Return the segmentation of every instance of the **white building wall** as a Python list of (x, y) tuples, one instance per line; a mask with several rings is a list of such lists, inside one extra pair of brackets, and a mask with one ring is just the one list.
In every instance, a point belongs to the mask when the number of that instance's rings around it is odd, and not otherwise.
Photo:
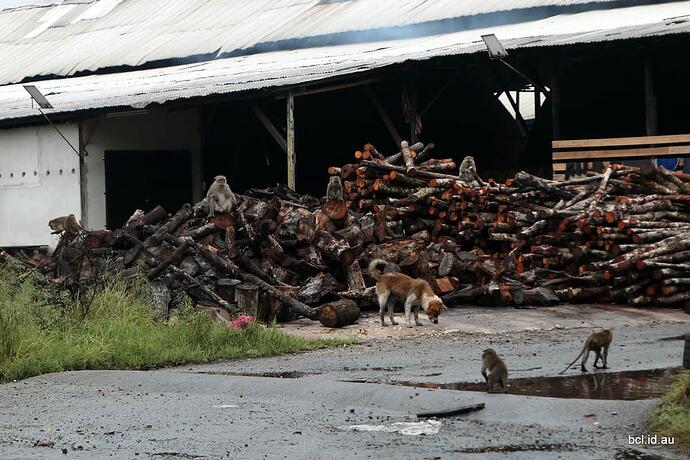
[(104, 155), (106, 150), (189, 150), (192, 156), (192, 170), (189, 177), (193, 182), (194, 201), (199, 201), (202, 196), (202, 168), (198, 118), (198, 109), (192, 108), (173, 112), (162, 110), (158, 110), (143, 114), (136, 114), (85, 120), (82, 125), (82, 134), (88, 154), (85, 160), (87, 197), (86, 202), (85, 225), (91, 229), (105, 228), (106, 223), (106, 208)]
[[(79, 159), (77, 155), (54, 130), (50, 125), (29, 127), (0, 130), (0, 247), (54, 245), (57, 240), (48, 226), (48, 221), (55, 217), (72, 213), (81, 220)], [(77, 123), (57, 125), (75, 147), (79, 145), (79, 129)]]

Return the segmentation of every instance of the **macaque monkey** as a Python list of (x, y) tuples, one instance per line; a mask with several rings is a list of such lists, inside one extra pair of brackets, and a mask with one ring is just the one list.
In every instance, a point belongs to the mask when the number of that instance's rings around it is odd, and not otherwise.
[[(598, 368), (607, 369), (607, 361), (608, 349), (612, 341), (612, 334), (611, 330), (606, 329), (591, 334), (586, 340), (583, 348), (579, 355), (561, 372), (558, 374), (564, 374), (582, 355), (581, 368), (581, 372), (587, 372), (585, 365), (588, 359), (590, 351), (594, 351), (596, 354), (595, 360), (593, 366), (598, 369)], [(603, 366), (599, 367), (597, 363), (601, 358), (602, 360)]]
[(344, 199), (343, 194), (343, 185), (339, 176), (331, 176), (327, 187), (326, 196), (326, 200), (341, 201)]
[(237, 201), (235, 196), (228, 185), (226, 177), (222, 175), (219, 175), (214, 178), (214, 182), (210, 187), (207, 193), (207, 197), (209, 208), (209, 218), (214, 216), (216, 212), (230, 212), (234, 207)]
[(54, 234), (59, 234), (65, 232), (69, 234), (76, 234), (80, 232), (81, 228), (80, 224), (77, 221), (74, 214), (69, 214), (69, 215), (58, 217), (53, 219), (49, 221), (48, 225), (53, 231), (50, 233)]
[[(481, 373), (487, 383), (487, 392), (493, 392), (496, 382), (500, 382), (502, 387), (503, 393), (507, 393), (508, 373), (507, 367), (505, 363), (497, 354), (495, 350), (491, 349), (484, 349), (482, 356), (482, 364)], [(488, 369), (489, 374), (485, 373)]]
[(478, 174), (475, 161), (472, 156), (466, 156), (463, 160), (460, 166), (459, 171), (459, 180), (469, 183), (475, 183), (483, 187), (485, 184)]

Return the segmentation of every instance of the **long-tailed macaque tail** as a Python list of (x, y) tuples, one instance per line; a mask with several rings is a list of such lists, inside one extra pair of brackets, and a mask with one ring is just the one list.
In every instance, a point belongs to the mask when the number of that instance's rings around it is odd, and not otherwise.
[(585, 352), (589, 344), (587, 342), (582, 350), (572, 362), (562, 371), (558, 374), (560, 375), (564, 373), (572, 367), (572, 366)]
[(368, 269), (369, 272), (372, 277), (373, 278), (378, 281), (381, 277), (387, 263), (384, 259), (375, 259), (370, 262)]

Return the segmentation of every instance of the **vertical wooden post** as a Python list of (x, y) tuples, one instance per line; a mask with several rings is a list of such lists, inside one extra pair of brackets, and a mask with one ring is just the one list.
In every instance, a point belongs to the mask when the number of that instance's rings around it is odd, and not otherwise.
[(295, 190), (295, 169), (296, 165), (295, 142), (294, 110), (294, 96), (291, 91), (286, 99), (287, 103), (287, 173), (288, 187), (293, 190)]
[(560, 105), (560, 83), (555, 69), (552, 74), (550, 93), (552, 113), (552, 134), (553, 140), (557, 140), (561, 138), (561, 128)]
[(410, 80), (407, 87), (410, 106), (410, 111), (409, 115), (410, 119), (410, 146), (418, 141), (416, 129), (417, 125), (418, 107), (418, 95), (417, 88), (414, 81)]
[(644, 60), (644, 77), (645, 99), (645, 115), (646, 135), (658, 135), (657, 105), (657, 102), (654, 90), (654, 82), (653, 67), (651, 58), (647, 56)]
[(80, 214), (81, 225), (86, 228), (88, 228), (88, 205), (87, 172), (85, 160), (86, 152), (85, 143), (83, 135), (83, 121), (79, 121), (78, 127), (79, 147), (79, 173), (80, 195)]
[(247, 314), (256, 315), (259, 299), (259, 288), (255, 285), (247, 283), (236, 285), (235, 290), (235, 299), (238, 308), (242, 313)]
[(377, 98), (371, 86), (367, 84), (365, 85), (365, 89), (372, 103), (376, 109), (384, 125), (393, 139), (396, 149), (400, 146), (402, 139), (390, 117), (381, 103)]

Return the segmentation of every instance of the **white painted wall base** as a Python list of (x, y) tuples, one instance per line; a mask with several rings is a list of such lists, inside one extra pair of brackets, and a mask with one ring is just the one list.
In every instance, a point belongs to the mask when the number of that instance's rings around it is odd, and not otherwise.
[[(81, 220), (81, 210), (79, 172), (79, 159), (77, 155), (54, 130), (51, 126), (30, 127), (0, 130), (0, 247), (54, 245), (57, 240), (48, 226), (48, 221), (55, 217), (72, 213)], [(79, 145), (78, 123), (59, 125), (60, 130), (75, 146)]]
[[(50, 233), (48, 221), (55, 217), (72, 213), (89, 229), (104, 228), (106, 222), (104, 152), (108, 150), (186, 150), (191, 152), (193, 166), (190, 174), (195, 202), (202, 198), (202, 169), (197, 108), (170, 112), (158, 109), (145, 114), (117, 117), (103, 117), (82, 121), (81, 134), (88, 152), (84, 164), (86, 194), (83, 215), (80, 188), (79, 158), (50, 125), (0, 130), (0, 247), (56, 245), (58, 238)], [(57, 125), (75, 147), (79, 146), (79, 123)]]

